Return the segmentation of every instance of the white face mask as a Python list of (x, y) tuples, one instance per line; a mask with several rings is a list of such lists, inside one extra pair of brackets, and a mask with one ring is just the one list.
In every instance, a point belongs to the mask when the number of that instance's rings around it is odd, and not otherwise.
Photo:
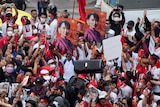
[(120, 21), (120, 18), (118, 17), (114, 17), (113, 20), (116, 21)]
[(35, 28), (33, 31), (33, 34), (37, 34), (38, 32), (37, 28), (36, 30)]
[(7, 35), (10, 36), (12, 36), (13, 32), (11, 31), (7, 31)]
[(45, 23), (46, 19), (44, 18), (40, 18), (41, 23)]
[(55, 64), (51, 64), (50, 67), (50, 68), (54, 68), (55, 70), (56, 65)]

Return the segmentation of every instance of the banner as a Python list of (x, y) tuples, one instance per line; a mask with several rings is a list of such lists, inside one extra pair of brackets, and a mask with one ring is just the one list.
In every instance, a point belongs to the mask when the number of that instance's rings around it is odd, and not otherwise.
[(105, 60), (110, 60), (114, 59), (118, 57), (121, 57), (122, 49), (122, 45), (120, 39), (121, 41), (121, 35), (116, 36), (111, 38), (105, 39), (103, 41), (103, 45), (104, 57), (107, 59)]

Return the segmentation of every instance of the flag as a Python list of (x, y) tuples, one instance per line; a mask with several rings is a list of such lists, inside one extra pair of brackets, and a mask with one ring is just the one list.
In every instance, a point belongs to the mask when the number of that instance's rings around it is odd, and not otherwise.
[(80, 20), (85, 21), (86, 19), (85, 7), (86, 5), (86, 0), (78, 0), (78, 5), (80, 16)]

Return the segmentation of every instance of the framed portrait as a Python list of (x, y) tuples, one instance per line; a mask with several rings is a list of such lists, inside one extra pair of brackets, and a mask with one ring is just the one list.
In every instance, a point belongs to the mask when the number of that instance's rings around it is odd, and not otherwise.
[[(56, 38), (60, 37), (62, 35), (66, 36), (67, 39), (71, 41), (72, 44), (75, 44), (76, 40), (77, 32), (77, 21), (74, 20), (69, 18), (58, 18), (58, 21), (57, 34)], [(67, 31), (64, 31), (65, 28)]]

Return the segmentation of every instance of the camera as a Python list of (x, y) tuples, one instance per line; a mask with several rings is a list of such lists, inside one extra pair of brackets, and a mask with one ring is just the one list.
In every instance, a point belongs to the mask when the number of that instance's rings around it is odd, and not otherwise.
[(120, 9), (116, 8), (118, 9), (114, 9), (114, 11), (120, 11)]

